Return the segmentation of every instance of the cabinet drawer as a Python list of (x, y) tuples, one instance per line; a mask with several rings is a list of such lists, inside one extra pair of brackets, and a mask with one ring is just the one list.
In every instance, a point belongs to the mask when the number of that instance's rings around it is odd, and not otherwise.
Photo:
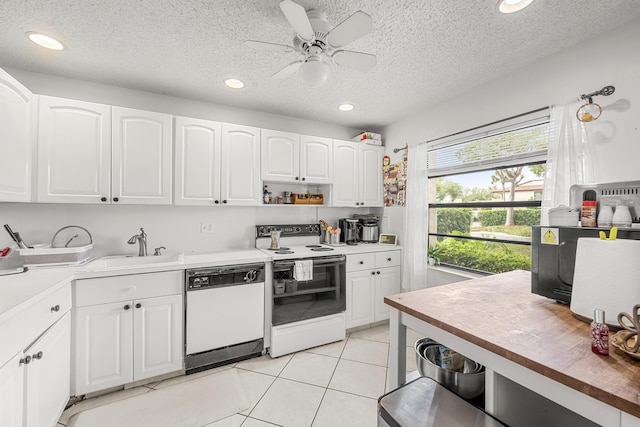
[(50, 326), (64, 316), (71, 308), (72, 299), (71, 294), (71, 286), (68, 282), (63, 287), (39, 300), (29, 307), (24, 311), (25, 327), (25, 332), (23, 344), (26, 348), (30, 344)]
[(375, 267), (375, 258), (374, 253), (364, 253), (358, 254), (348, 255), (346, 262), (347, 272), (371, 269)]
[(182, 293), (184, 288), (184, 270), (128, 275), (76, 280), (74, 284), (75, 306), (77, 307), (123, 301)]
[(391, 251), (379, 252), (375, 253), (375, 264), (376, 268), (382, 268), (396, 266), (400, 266), (400, 257), (401, 251), (397, 250), (398, 251)]

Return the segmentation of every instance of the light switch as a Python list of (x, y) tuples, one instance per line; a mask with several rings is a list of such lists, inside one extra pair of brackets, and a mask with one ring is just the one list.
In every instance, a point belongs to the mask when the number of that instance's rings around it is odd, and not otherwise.
[(201, 222), (201, 225), (200, 232), (204, 234), (205, 233), (213, 233), (214, 231), (214, 223), (212, 222)]

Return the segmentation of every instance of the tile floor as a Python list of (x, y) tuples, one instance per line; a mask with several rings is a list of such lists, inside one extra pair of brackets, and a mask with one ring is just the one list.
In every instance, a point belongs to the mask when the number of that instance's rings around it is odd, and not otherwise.
[[(269, 426), (332, 427), (338, 426), (373, 427), (377, 426), (377, 399), (388, 391), (389, 331), (388, 323), (348, 333), (345, 340), (273, 359), (267, 355), (195, 374), (173, 378), (84, 400), (67, 409), (60, 418), (58, 427), (65, 426), (72, 415), (83, 410), (139, 395), (227, 369), (236, 369), (244, 386), (251, 405), (247, 410), (206, 426), (211, 427), (265, 427)], [(417, 370), (413, 351), (407, 351), (407, 371), (411, 372)], [(411, 347), (420, 336), (408, 329), (407, 342)]]

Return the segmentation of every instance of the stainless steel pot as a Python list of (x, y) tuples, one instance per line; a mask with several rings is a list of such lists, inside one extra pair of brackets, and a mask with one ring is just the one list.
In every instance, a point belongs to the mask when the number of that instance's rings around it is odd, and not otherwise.
[(377, 224), (359, 224), (359, 240), (363, 242), (373, 243), (378, 242), (379, 232), (379, 228)]

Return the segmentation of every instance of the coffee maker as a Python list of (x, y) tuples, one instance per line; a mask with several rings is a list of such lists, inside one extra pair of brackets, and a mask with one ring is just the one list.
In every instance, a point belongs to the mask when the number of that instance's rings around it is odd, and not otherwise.
[(379, 236), (379, 216), (375, 214), (354, 214), (354, 218), (358, 221), (357, 229), (358, 227), (358, 241), (366, 243), (377, 243)]
[(358, 238), (358, 220), (349, 218), (339, 219), (339, 228), (341, 229), (340, 238), (340, 242), (345, 243), (348, 245), (356, 245)]

